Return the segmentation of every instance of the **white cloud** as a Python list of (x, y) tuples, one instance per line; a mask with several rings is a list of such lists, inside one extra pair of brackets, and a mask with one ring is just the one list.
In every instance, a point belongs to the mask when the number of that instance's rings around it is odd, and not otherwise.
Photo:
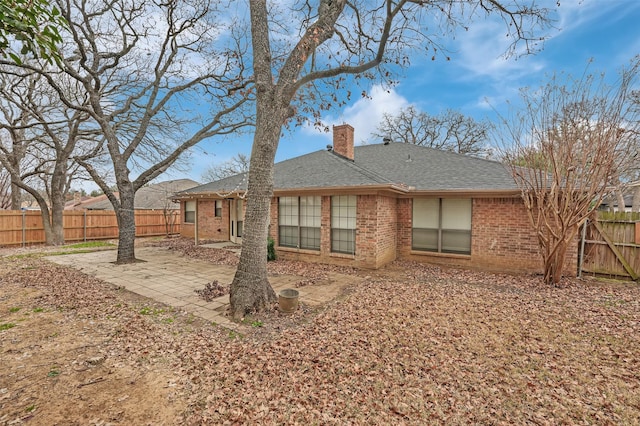
[[(386, 89), (380, 85), (374, 85), (370, 91), (370, 98), (362, 98), (358, 100), (350, 106), (345, 108), (339, 116), (336, 117), (328, 115), (323, 121), (323, 123), (330, 126), (348, 123), (355, 128), (355, 140), (356, 144), (372, 141), (371, 134), (376, 131), (377, 127), (385, 113), (396, 114), (400, 109), (408, 107), (410, 103), (407, 99), (400, 95), (393, 89)], [(312, 132), (317, 136), (317, 131), (311, 127), (307, 127), (302, 131), (308, 134)], [(332, 134), (325, 134), (328, 141), (331, 141)]]
[(458, 53), (456, 62), (470, 73), (466, 76), (471, 79), (482, 77), (489, 77), (494, 80), (514, 80), (523, 75), (540, 72), (547, 65), (540, 57), (524, 56), (518, 56), (524, 54), (522, 45), (513, 57), (505, 58), (505, 54), (514, 39), (506, 36), (504, 23), (494, 20), (486, 20), (486, 21), (474, 23), (469, 29), (457, 38)]

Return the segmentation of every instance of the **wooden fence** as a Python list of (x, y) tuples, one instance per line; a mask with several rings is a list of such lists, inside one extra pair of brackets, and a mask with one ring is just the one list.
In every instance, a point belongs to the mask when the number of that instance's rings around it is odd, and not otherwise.
[[(64, 211), (63, 217), (64, 225), (64, 236), (66, 242), (71, 242), (118, 238), (117, 220), (114, 211), (85, 211)], [(40, 211), (0, 211), (0, 245), (24, 245), (45, 243), (45, 235)], [(136, 236), (153, 236), (180, 233), (180, 215), (178, 211), (172, 211), (167, 215), (161, 210), (135, 210)]]
[(638, 280), (640, 276), (640, 214), (614, 214), (600, 213), (598, 219), (594, 221), (590, 220), (583, 231), (582, 245), (581, 250), (582, 254), (581, 271), (587, 273), (627, 279)]

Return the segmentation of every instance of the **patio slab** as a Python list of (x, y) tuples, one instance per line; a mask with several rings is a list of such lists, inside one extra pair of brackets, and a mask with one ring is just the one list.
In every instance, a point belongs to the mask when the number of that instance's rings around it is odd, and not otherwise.
[[(158, 247), (141, 247), (136, 249), (136, 257), (144, 262), (121, 265), (114, 264), (118, 252), (114, 250), (45, 257), (49, 261), (74, 268), (102, 280), (124, 288), (135, 293), (183, 310), (207, 320), (231, 329), (238, 329), (239, 325), (230, 320), (225, 314), (229, 306), (229, 296), (225, 295), (210, 302), (206, 302), (196, 294), (195, 290), (203, 289), (206, 284), (215, 280), (224, 285), (230, 284), (235, 274), (236, 266), (218, 265), (200, 260), (188, 258), (166, 248)], [(347, 285), (360, 281), (360, 277), (329, 272), (326, 282), (298, 288), (301, 302), (311, 305), (319, 305), (334, 299)], [(268, 278), (276, 293), (285, 288), (292, 288), (296, 282), (303, 280), (304, 276), (290, 275), (275, 275)]]

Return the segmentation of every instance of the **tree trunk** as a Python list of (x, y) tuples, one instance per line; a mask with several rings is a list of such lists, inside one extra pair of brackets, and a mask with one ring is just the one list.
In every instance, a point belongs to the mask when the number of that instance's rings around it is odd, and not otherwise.
[(53, 174), (51, 178), (51, 191), (50, 195), (51, 211), (51, 232), (50, 239), (47, 239), (47, 245), (62, 245), (65, 243), (64, 232), (64, 221), (65, 187), (68, 169), (66, 168), (68, 154), (56, 161)]
[(632, 204), (632, 211), (635, 212), (640, 212), (640, 185), (639, 185), (634, 188)]
[(135, 193), (132, 186), (130, 184), (126, 185), (118, 185), (120, 200), (119, 206), (116, 210), (116, 214), (118, 223), (119, 234), (119, 238), (116, 264), (122, 264), (133, 263), (137, 261), (135, 254), (135, 237), (136, 231), (134, 205), (134, 201)]
[(559, 241), (556, 246), (555, 251), (551, 252), (545, 261), (544, 272), (544, 282), (549, 285), (558, 285), (563, 275), (565, 256), (566, 258), (567, 244), (563, 241)]
[(273, 174), (275, 154), (278, 146), (283, 118), (284, 112), (267, 104), (272, 102), (259, 102), (258, 109), (256, 131), (254, 137), (249, 173), (246, 215), (244, 219), (244, 231), (241, 255), (237, 270), (230, 288), (230, 301), (232, 317), (236, 320), (240, 320), (246, 315), (267, 308), (276, 301), (276, 295), (267, 278), (267, 242), (271, 200), (273, 193)]
[(624, 197), (624, 193), (620, 187), (619, 186), (616, 190), (616, 194), (618, 209), (619, 212), (625, 212), (626, 210), (626, 206)]
[(11, 182), (10, 188), (11, 186), (11, 209), (14, 210), (21, 210), (22, 196), (21, 190), (16, 184), (12, 183)]
[(49, 237), (47, 239), (47, 245), (62, 245), (65, 243), (64, 232), (64, 201), (63, 203), (64, 198), (61, 195), (59, 200), (55, 200), (52, 193), (51, 219), (51, 228)]

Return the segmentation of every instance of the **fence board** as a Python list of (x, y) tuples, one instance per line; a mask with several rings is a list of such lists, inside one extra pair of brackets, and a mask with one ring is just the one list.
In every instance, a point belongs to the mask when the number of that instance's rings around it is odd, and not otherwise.
[[(640, 227), (640, 218), (633, 215), (618, 215), (612, 218), (604, 215), (605, 219), (597, 219), (602, 232), (590, 221), (585, 234), (584, 247), (584, 255), (582, 261), (582, 271), (598, 275), (605, 275), (614, 277), (635, 279), (640, 273), (640, 245), (637, 234)], [(606, 239), (610, 240), (608, 244)]]
[[(66, 242), (118, 238), (118, 232), (117, 219), (114, 211), (64, 211), (63, 216), (64, 237)], [(0, 211), (0, 245), (23, 245), (45, 243), (45, 235), (40, 211)], [(180, 216), (178, 212), (171, 212), (167, 218), (162, 210), (135, 210), (136, 237), (166, 235), (168, 230), (170, 234), (180, 233)], [(167, 227), (167, 219), (173, 226)]]

